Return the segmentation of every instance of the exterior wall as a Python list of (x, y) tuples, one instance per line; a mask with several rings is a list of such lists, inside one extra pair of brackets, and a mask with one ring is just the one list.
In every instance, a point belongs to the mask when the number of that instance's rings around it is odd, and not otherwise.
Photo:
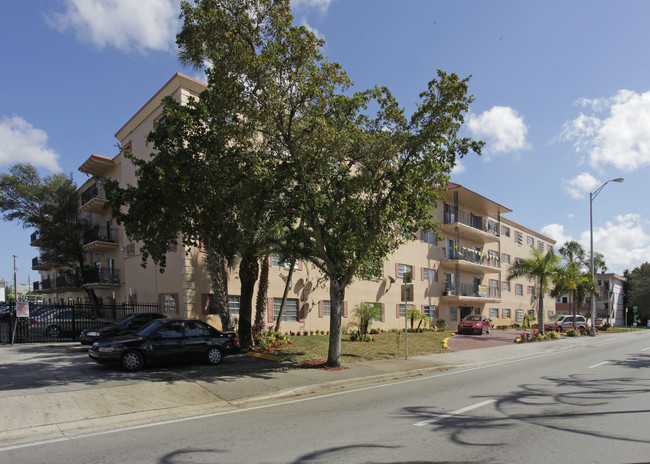
[(600, 291), (599, 297), (596, 301), (596, 317), (603, 319), (604, 322), (608, 322), (613, 326), (625, 326), (624, 287), (625, 278), (611, 273), (605, 274), (595, 274)]
[[(405, 324), (401, 291), (400, 266), (410, 266), (413, 272), (414, 300), (407, 305), (427, 312), (431, 317), (430, 325), (434, 325), (437, 319), (444, 319), (452, 331), (463, 316), (471, 312), (492, 317), (493, 325), (510, 325), (524, 322), (517, 319), (517, 310), (536, 310), (538, 301), (526, 292), (529, 283), (524, 280), (513, 281), (510, 292), (502, 290), (509, 266), (502, 261), (504, 254), (510, 255), (511, 262), (531, 255), (526, 237), (531, 237), (536, 247), (541, 241), (545, 247), (555, 245), (551, 239), (502, 217), (512, 211), (458, 184), (450, 184), (444, 201), (439, 201), (434, 212), (435, 220), (441, 224), (437, 238), (422, 231), (387, 258), (382, 267), (382, 274), (373, 279), (357, 279), (346, 290), (342, 325), (344, 329), (351, 321), (353, 308), (362, 303), (380, 303), (383, 309), (382, 319), (372, 324), (381, 329), (402, 328)], [(138, 243), (129, 242), (123, 229), (114, 225), (118, 244), (100, 249), (88, 248), (89, 262), (100, 262), (104, 267), (111, 259), (119, 273), (119, 279), (108, 284), (102, 282), (92, 286), (99, 298), (113, 298), (117, 301), (159, 302), (165, 310), (182, 317), (207, 317), (206, 305), (211, 286), (205, 263), (205, 253), (198, 249), (187, 249), (181, 245), (169, 248), (165, 273), (149, 262), (144, 269)], [(325, 313), (330, 298), (328, 285), (319, 269), (305, 263), (299, 263), (291, 281), (288, 297), (298, 308), (297, 314), (280, 325), (283, 331), (329, 330), (330, 318)], [(136, 156), (146, 158), (152, 149), (145, 144), (146, 137), (162, 113), (161, 98), (169, 94), (182, 103), (197, 95), (206, 86), (178, 73), (117, 132), (116, 137), (122, 146), (128, 146)], [(135, 183), (135, 171), (131, 162), (119, 153), (114, 159), (93, 155), (79, 168), (83, 173), (98, 174), (118, 180), (121, 186)], [(272, 327), (274, 320), (273, 300), (281, 300), (289, 270), (269, 261), (269, 283), (265, 322)], [(229, 276), (229, 293), (235, 305), (240, 290), (237, 268)], [(105, 225), (110, 219), (110, 211), (94, 208), (89, 213), (94, 224)], [(81, 289), (60, 296), (64, 298), (86, 298)], [(554, 300), (545, 295), (544, 302), (547, 310), (552, 309)], [(80, 195), (94, 186), (92, 180), (80, 188)], [(515, 296), (515, 284), (523, 284), (523, 295)], [(515, 231), (524, 234), (523, 243), (517, 243)], [(510, 229), (510, 236), (503, 235), (504, 226)]]

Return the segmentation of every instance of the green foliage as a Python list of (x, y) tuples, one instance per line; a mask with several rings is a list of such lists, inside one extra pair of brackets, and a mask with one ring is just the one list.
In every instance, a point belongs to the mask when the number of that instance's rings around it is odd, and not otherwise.
[(354, 307), (352, 311), (352, 319), (349, 324), (349, 327), (356, 327), (357, 339), (366, 341), (369, 336), (368, 333), (373, 321), (381, 320), (383, 310), (381, 304), (375, 304), (363, 303)]
[(428, 323), (430, 318), (420, 310), (416, 308), (412, 307), (407, 310), (407, 316), (410, 321), (410, 328), (414, 330), (414, 321), (418, 321), (417, 329), (420, 329), (422, 323)]
[(448, 326), (448, 324), (446, 320), (444, 319), (437, 319), (436, 324), (438, 331), (442, 332), (446, 330)]
[(258, 352), (268, 351), (269, 349), (287, 345), (291, 344), (292, 340), (285, 334), (271, 330), (267, 330), (256, 334), (255, 339), (255, 345), (254, 350)]
[(572, 337), (579, 336), (581, 335), (579, 331), (575, 329), (571, 328), (565, 331), (566, 335)]
[[(641, 318), (650, 318), (650, 263), (646, 262), (631, 271), (625, 271), (624, 275), (627, 279), (627, 305), (630, 309), (629, 313), (634, 313), (630, 308), (637, 307), (637, 315)], [(631, 314), (629, 317), (632, 318)]]

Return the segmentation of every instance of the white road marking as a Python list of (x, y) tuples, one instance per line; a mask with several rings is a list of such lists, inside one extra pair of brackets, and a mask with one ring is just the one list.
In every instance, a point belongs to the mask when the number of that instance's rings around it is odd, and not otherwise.
[(450, 413), (438, 416), (434, 418), (422, 421), (415, 424), (414, 425), (419, 427), (440, 421), (453, 416), (462, 414), (463, 413), (496, 402), (495, 398), (463, 408), (459, 409)]
[(601, 366), (608, 363), (608, 361), (605, 361), (598, 363), (588, 367), (588, 369), (590, 369)]
[(648, 347), (643, 349), (640, 351), (645, 351), (650, 350), (650, 347)]

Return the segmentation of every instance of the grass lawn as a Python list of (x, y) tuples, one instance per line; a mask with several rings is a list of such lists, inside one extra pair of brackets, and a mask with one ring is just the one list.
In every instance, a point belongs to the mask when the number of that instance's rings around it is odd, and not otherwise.
[[(393, 332), (374, 335), (374, 342), (350, 341), (349, 335), (342, 335), (341, 363), (348, 363), (402, 357), (404, 356), (404, 334), (399, 335)], [(294, 362), (298, 364), (313, 359), (327, 359), (329, 341), (329, 337), (325, 335), (318, 336), (294, 336), (290, 338), (295, 344), (272, 350), (269, 354), (279, 357), (286, 361)], [(452, 332), (425, 332), (421, 333), (408, 333), (408, 356), (447, 352), (442, 346), (442, 340), (452, 335)]]

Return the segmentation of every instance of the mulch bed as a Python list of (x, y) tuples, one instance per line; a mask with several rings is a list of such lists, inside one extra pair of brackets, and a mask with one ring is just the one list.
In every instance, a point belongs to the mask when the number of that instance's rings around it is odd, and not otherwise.
[(342, 366), (336, 367), (326, 366), (327, 361), (321, 358), (311, 359), (312, 360), (305, 361), (299, 365), (299, 367), (309, 369), (318, 369), (328, 371), (336, 371), (348, 369), (349, 368)]

